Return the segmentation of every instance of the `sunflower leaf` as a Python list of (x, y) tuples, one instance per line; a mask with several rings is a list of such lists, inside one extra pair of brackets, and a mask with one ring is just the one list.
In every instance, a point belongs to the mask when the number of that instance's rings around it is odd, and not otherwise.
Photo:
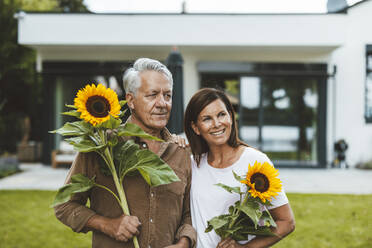
[(222, 229), (221, 228), (229, 223), (229, 215), (219, 215), (221, 216), (217, 216), (208, 221), (207, 222), (207, 228), (205, 230), (206, 233), (211, 231), (213, 228), (217, 233), (218, 229)]
[(269, 211), (265, 210), (262, 214), (261, 219), (259, 220), (263, 221), (265, 226), (270, 227), (270, 226), (273, 227), (277, 227), (277, 226)]
[(138, 159), (136, 155), (136, 152), (140, 149), (139, 145), (135, 144), (133, 140), (129, 140), (124, 142), (118, 143), (119, 144), (114, 147), (114, 157), (115, 161), (118, 166), (118, 173), (121, 180), (122, 180), (127, 173), (132, 170), (133, 170), (132, 167), (136, 165), (138, 161)]
[(148, 134), (145, 132), (137, 125), (136, 124), (127, 122), (124, 126), (122, 126), (118, 127), (117, 132), (118, 130), (118, 136), (134, 136), (152, 140), (160, 141), (164, 141), (163, 140)]
[(173, 170), (160, 158), (154, 153), (148, 150), (140, 150), (136, 152), (138, 158), (138, 162), (136, 168), (150, 186), (155, 186), (172, 183), (180, 180)]
[(65, 106), (69, 108), (77, 109), (78, 108), (74, 105), (70, 105), (66, 104)]
[(98, 151), (103, 148), (105, 147), (105, 145), (101, 145), (97, 146), (89, 137), (85, 136), (77, 136), (79, 137), (75, 137), (66, 139), (64, 140), (66, 141), (72, 145), (73, 145), (74, 149), (79, 152), (87, 152)]
[(233, 171), (232, 170), (235, 179), (239, 182), (243, 181), (244, 179), (245, 181), (245, 178), (238, 175)]
[(150, 186), (155, 186), (172, 183), (173, 182), (180, 181), (179, 179), (172, 169), (160, 158), (154, 153), (146, 149), (143, 150), (139, 148), (139, 145), (132, 140), (128, 140), (115, 146), (114, 151), (114, 156), (115, 160), (118, 165), (118, 173), (122, 181), (124, 176), (133, 172), (138, 171)]
[(52, 207), (66, 202), (70, 200), (72, 195), (76, 193), (85, 192), (92, 188), (95, 185), (94, 178), (90, 179), (82, 174), (76, 174), (71, 177), (71, 183), (67, 184), (59, 189), (52, 205)]
[(114, 129), (118, 128), (120, 126), (121, 122), (122, 121), (118, 118), (116, 118), (110, 115), (110, 119), (102, 123), (96, 125), (96, 128)]
[(61, 113), (62, 115), (71, 116), (75, 117), (80, 118), (81, 113), (76, 111), (77, 110), (70, 110), (72, 111), (64, 112)]
[(262, 213), (259, 208), (259, 204), (256, 201), (249, 199), (243, 204), (237, 204), (236, 207), (238, 209), (244, 213), (251, 219), (254, 224), (254, 227), (257, 228), (258, 222), (262, 215)]
[(231, 187), (227, 185), (220, 183), (214, 185), (221, 187), (230, 193), (234, 193), (232, 192), (236, 193), (241, 194), (241, 192), (240, 187)]
[(92, 126), (88, 123), (83, 121), (77, 121), (75, 122), (68, 122), (64, 124), (64, 126), (56, 130), (52, 131), (49, 132), (52, 133), (57, 133), (63, 136), (77, 136), (86, 135), (94, 131), (93, 130)]
[(120, 118), (124, 116), (128, 109), (124, 109), (126, 110), (121, 111), (119, 115), (118, 115)]
[(120, 106), (122, 107), (128, 102), (126, 100), (123, 100), (119, 101)]
[(116, 146), (118, 144), (118, 140), (117, 136), (114, 136), (108, 139), (108, 145), (112, 147)]

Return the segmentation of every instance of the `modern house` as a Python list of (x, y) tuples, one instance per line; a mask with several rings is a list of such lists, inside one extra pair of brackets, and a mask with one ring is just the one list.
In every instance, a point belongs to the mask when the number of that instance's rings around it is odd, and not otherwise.
[(122, 95), (122, 72), (138, 57), (148, 57), (165, 61), (175, 45), (183, 58), (183, 91), (184, 107), (195, 92), (201, 87), (219, 87), (227, 92), (237, 111), (241, 138), (249, 144), (266, 152), (277, 166), (322, 168), (330, 166), (334, 158), (334, 143), (343, 138), (349, 145), (346, 160), (350, 166), (372, 159), (372, 33), (369, 26), (372, 21), (372, 1), (364, 0), (352, 6), (339, 9), (335, 12), (320, 14), (134, 14), (19, 13), (19, 43), (34, 48), (37, 52), (37, 69), (43, 75), (45, 94), (47, 101), (44, 113), (45, 126), (44, 153), (44, 162), (48, 163), (51, 149), (59, 146), (60, 138), (46, 133), (61, 126), (66, 119), (57, 113), (64, 111), (64, 104), (72, 103), (76, 90), (91, 82), (101, 82), (115, 89)]

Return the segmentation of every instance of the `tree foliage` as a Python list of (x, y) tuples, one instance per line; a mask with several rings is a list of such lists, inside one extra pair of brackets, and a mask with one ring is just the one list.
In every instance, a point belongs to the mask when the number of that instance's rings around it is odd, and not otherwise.
[(1, 0), (0, 3), (0, 102), (0, 155), (4, 152), (15, 152), (17, 143), (21, 138), (23, 134), (23, 124), (26, 117), (30, 118), (31, 122), (31, 130), (30, 137), (34, 140), (40, 140), (42, 135), (40, 132), (41, 128), (42, 105), (43, 101), (42, 94), (42, 84), (40, 76), (35, 69), (36, 52), (32, 49), (18, 44), (17, 39), (18, 39), (17, 20), (14, 16), (19, 10), (28, 11), (46, 11), (69, 12), (86, 12), (87, 9), (82, 0)]

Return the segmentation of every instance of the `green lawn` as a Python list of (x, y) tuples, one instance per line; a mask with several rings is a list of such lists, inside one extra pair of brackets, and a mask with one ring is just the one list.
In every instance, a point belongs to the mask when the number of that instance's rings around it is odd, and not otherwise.
[[(349, 195), (288, 194), (293, 209), (296, 217), (296, 231), (274, 247), (281, 248), (325, 248), (329, 247), (346, 248), (365, 248), (372, 247), (372, 195), (359, 196)], [(0, 191), (0, 248), (7, 248), (66, 248), (71, 247), (75, 248), (90, 247), (91, 234), (76, 234), (55, 219), (53, 209), (49, 208), (55, 193), (48, 191)]]

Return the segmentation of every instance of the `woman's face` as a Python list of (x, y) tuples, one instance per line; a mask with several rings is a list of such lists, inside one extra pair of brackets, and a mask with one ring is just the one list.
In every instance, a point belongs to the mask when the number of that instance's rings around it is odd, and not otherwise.
[(222, 145), (226, 144), (230, 136), (232, 127), (232, 118), (225, 105), (219, 98), (205, 107), (200, 113), (197, 119), (196, 123), (192, 123), (192, 127), (195, 133), (202, 136), (208, 144), (210, 146), (215, 146)]

